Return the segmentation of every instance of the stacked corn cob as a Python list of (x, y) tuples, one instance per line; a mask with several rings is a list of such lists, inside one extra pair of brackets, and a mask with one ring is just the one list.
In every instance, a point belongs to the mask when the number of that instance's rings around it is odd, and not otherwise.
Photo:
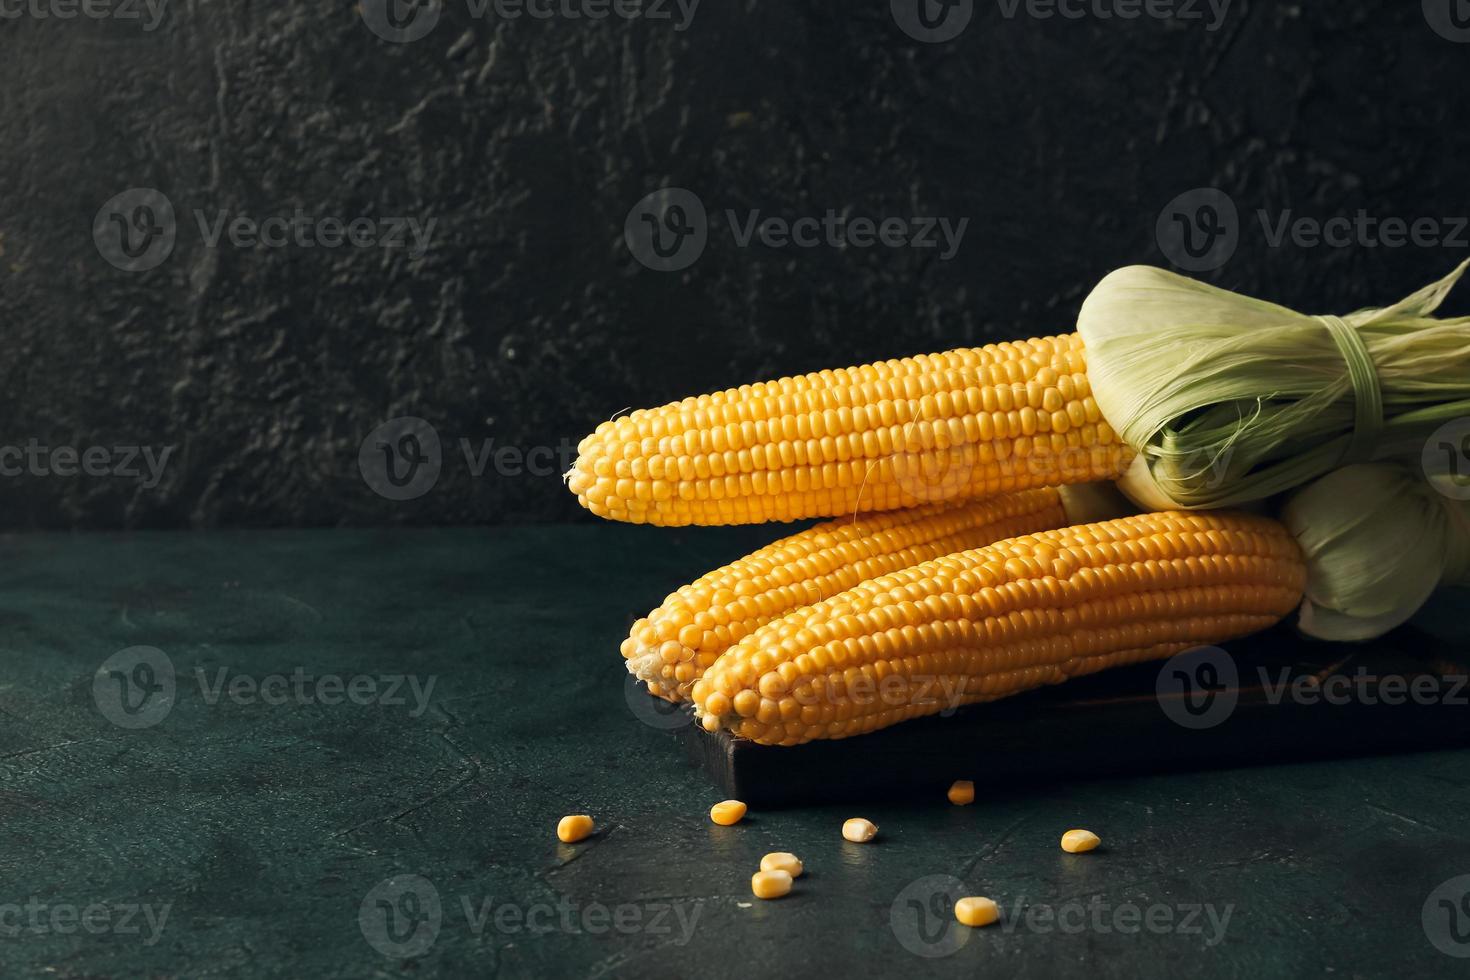
[(637, 621), (621, 647), (631, 673), (647, 683), (651, 693), (672, 700), (684, 700), (695, 681), (735, 643), (783, 615), (840, 593), (874, 577), (1023, 533), (1061, 526), (1067, 520), (1059, 493), (1050, 488), (1009, 494), (958, 505), (939, 505), (867, 515), (854, 520), (826, 522), (767, 546), (676, 591), (646, 617)]
[(891, 510), (1017, 490), (1117, 478), (1133, 455), (1102, 418), (1090, 391), (1081, 341), (1075, 334), (965, 349), (783, 379), (692, 398), (605, 422), (583, 442), (567, 483), (584, 507), (608, 519), (663, 525), (758, 523)]
[(693, 687), (692, 698), (706, 730), (726, 729), (757, 742), (782, 745), (861, 734), (905, 720), (994, 699), (1117, 665), (1153, 659), (1266, 628), (1300, 603), (1305, 573), (1295, 542), (1278, 522), (1244, 515), (1165, 512), (1025, 535), (925, 562), (875, 579), (766, 625), (725, 652)]
[(1243, 635), (1276, 622), (1300, 603), (1306, 574), (1294, 539), (1275, 521), (1238, 514), (1165, 512), (1072, 526), (1054, 486), (1117, 478), (1132, 458), (1092, 401), (1080, 339), (1071, 335), (967, 349), (751, 385), (631, 414), (603, 424), (583, 442), (567, 483), (584, 506), (605, 518), (662, 525), (720, 524), (846, 516), (782, 539), (677, 591), (635, 625), (621, 649), (630, 669), (658, 697), (691, 702), (704, 727), (779, 746), (859, 734), (912, 718)]

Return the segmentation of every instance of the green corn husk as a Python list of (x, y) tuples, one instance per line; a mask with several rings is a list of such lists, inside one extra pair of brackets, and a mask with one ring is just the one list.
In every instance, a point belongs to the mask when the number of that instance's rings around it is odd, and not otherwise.
[(1298, 624), (1306, 634), (1328, 640), (1355, 641), (1376, 637), (1408, 620), (1440, 585), (1470, 584), (1470, 500), (1464, 500), (1464, 487), (1448, 476), (1426, 476), (1399, 464), (1359, 464), (1341, 468), (1290, 495), (1279, 517), (1300, 544), (1307, 564), (1307, 586)]
[(1470, 264), (1469, 259), (1444, 278), (1388, 308), (1361, 310), (1341, 318), (1361, 338), (1381, 390), (1382, 428), (1353, 440), (1360, 410), (1373, 422), (1374, 411), (1359, 402), (1346, 356), (1322, 320), (1149, 266), (1126, 267), (1106, 276), (1085, 300), (1077, 327), (1086, 347), (1089, 383), (1104, 418), (1139, 453), (1120, 486), (1139, 504), (1149, 509), (1226, 507), (1261, 500), (1304, 484), (1346, 463), (1417, 455), (1426, 436), (1445, 421), (1470, 414), (1470, 317), (1438, 319), (1431, 315)]

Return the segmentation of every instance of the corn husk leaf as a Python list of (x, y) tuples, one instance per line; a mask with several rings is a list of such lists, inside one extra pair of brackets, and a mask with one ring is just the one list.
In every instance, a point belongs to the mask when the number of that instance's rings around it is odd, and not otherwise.
[(1298, 624), (1303, 631), (1318, 638), (1343, 641), (1366, 640), (1380, 635), (1408, 620), (1440, 585), (1462, 583), (1470, 576), (1470, 503), (1449, 494), (1450, 489), (1402, 465), (1360, 464), (1341, 468), (1292, 494), (1282, 509), (1281, 519), (1300, 544), (1307, 564), (1307, 586)]
[[(1104, 418), (1139, 454), (1120, 485), (1139, 505), (1152, 509), (1238, 506), (1296, 488), (1345, 464), (1356, 423), (1357, 401), (1344, 353), (1321, 320), (1272, 303), (1240, 295), (1157, 268), (1133, 265), (1105, 276), (1083, 303), (1077, 326), (1086, 347), (1089, 383)], [(1386, 459), (1417, 454), (1425, 437), (1444, 421), (1470, 414), (1470, 317), (1437, 319), (1431, 315), (1470, 264), (1469, 259), (1444, 278), (1387, 308), (1362, 310), (1341, 317), (1362, 339), (1382, 391), (1383, 423), (1365, 458)]]

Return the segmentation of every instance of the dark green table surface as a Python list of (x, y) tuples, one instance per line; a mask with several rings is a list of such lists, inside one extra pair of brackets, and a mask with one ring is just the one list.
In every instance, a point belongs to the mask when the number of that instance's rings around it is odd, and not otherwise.
[[(629, 694), (616, 648), (631, 618), (683, 581), (772, 536), (764, 529), (670, 532), (608, 525), (490, 530), (6, 536), (0, 553), (0, 977), (192, 976), (902, 976), (1466, 976), (1470, 958), (1470, 862), (1470, 753), (1450, 752), (1049, 786), (1016, 792), (982, 784), (974, 807), (929, 800), (866, 808), (883, 830), (875, 845), (847, 845), (837, 832), (853, 806), (758, 812), (735, 828), (713, 827), (705, 813), (718, 796), (659, 716)], [(971, 933), (921, 909), (945, 882), (946, 875), (1002, 902), (1003, 923)], [(752, 900), (747, 880), (765, 851), (797, 851), (810, 871), (787, 900)], [(558, 844), (553, 827), (569, 811), (595, 814), (599, 834), (575, 847)], [(1106, 848), (1084, 857), (1062, 854), (1056, 839), (1073, 825), (1097, 830)], [(176, 676), (173, 701), (165, 701), (161, 671), (138, 673), (138, 647)]]

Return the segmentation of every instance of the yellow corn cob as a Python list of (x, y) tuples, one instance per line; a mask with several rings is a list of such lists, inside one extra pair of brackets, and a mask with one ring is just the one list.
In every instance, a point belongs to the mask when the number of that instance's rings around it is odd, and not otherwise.
[(692, 688), (692, 700), (706, 730), (723, 729), (764, 744), (793, 745), (820, 738), (843, 738), (966, 704), (987, 701), (1120, 664), (1159, 658), (1199, 645), (1219, 642), (1270, 626), (1300, 602), (1306, 572), (1294, 538), (1276, 521), (1239, 514), (1167, 512), (1146, 514), (1026, 535), (928, 562), (869, 581), (761, 627), (724, 653)]
[(963, 349), (760, 383), (688, 399), (605, 422), (583, 442), (566, 482), (584, 507), (607, 519), (664, 525), (758, 523), (896, 509), (1031, 488), (1120, 477), (1133, 454), (1102, 418), (1090, 392), (1080, 337), (1076, 334)]
[(1059, 491), (1045, 487), (966, 503), (937, 505), (828, 521), (772, 543), (677, 590), (646, 617), (636, 621), (620, 649), (631, 673), (648, 684), (650, 692), (672, 701), (687, 699), (689, 688), (726, 648), (766, 623), (800, 607), (837, 594), (869, 579), (957, 551), (967, 550), (1020, 534), (1058, 527), (1068, 522)]

